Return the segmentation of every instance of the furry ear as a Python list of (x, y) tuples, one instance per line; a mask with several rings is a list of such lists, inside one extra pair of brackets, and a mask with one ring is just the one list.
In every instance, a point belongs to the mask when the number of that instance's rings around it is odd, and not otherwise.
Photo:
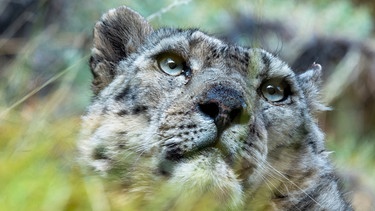
[(303, 91), (306, 98), (306, 101), (310, 110), (313, 113), (320, 111), (329, 110), (329, 108), (324, 105), (320, 102), (320, 94), (319, 92), (321, 84), (321, 79), (322, 69), (321, 65), (314, 63), (308, 70), (301, 74), (297, 76), (297, 79), (299, 84)]
[(114, 9), (112, 9), (102, 16), (100, 21), (97, 22), (94, 29), (94, 45), (90, 60), (90, 67), (94, 78), (92, 84), (93, 91), (96, 94), (111, 82), (116, 74), (116, 67), (118, 63), (132, 53), (147, 39), (148, 35), (152, 33), (153, 30), (149, 23), (138, 13), (124, 6)]

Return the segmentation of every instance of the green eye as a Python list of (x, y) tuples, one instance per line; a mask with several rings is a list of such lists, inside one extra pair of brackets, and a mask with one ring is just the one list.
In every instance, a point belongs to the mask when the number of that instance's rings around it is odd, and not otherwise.
[(289, 87), (287, 83), (280, 79), (273, 79), (266, 81), (261, 87), (261, 92), (264, 98), (269, 101), (274, 102), (280, 102), (286, 99), (289, 95)]
[(170, 75), (175, 76), (179, 75), (184, 72), (185, 62), (180, 56), (173, 54), (168, 53), (161, 55), (158, 59), (158, 65), (161, 70)]

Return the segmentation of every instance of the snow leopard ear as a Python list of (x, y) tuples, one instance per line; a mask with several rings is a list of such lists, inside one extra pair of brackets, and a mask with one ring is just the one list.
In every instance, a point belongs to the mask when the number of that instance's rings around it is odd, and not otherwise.
[(322, 69), (321, 65), (314, 63), (308, 70), (301, 74), (297, 76), (297, 79), (300, 86), (301, 87), (306, 98), (306, 101), (310, 110), (313, 114), (319, 111), (329, 110), (329, 108), (324, 105), (320, 102), (320, 93), (321, 79)]
[(94, 79), (92, 83), (92, 87), (95, 94), (96, 94), (111, 82), (116, 74), (116, 67), (118, 63), (136, 50), (146, 39), (152, 33), (153, 29), (150, 25), (141, 15), (127, 7), (123, 6), (116, 9), (112, 9), (102, 16), (100, 21), (97, 22), (94, 29), (93, 47), (90, 62), (90, 66)]

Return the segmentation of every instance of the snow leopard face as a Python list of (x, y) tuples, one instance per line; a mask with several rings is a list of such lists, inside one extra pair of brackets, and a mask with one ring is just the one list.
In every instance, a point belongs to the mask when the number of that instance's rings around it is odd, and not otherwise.
[(315, 63), (303, 75), (295, 75), (286, 64), (266, 51), (233, 45), (195, 29), (184, 30), (168, 28), (154, 29), (137, 13), (124, 6), (110, 11), (96, 24), (94, 32), (94, 44), (90, 65), (94, 77), (93, 86), (95, 96), (83, 119), (79, 148), (83, 162), (104, 175), (117, 178), (129, 192), (143, 192), (154, 196), (156, 184), (173, 189), (173, 194), (167, 198), (172, 202), (186, 197), (196, 201), (208, 194), (218, 201), (217, 206), (236, 209), (252, 203), (253, 208), (265, 209), (270, 206), (285, 206), (277, 202), (288, 197), (291, 192), (312, 187), (311, 180), (319, 178), (321, 169), (328, 169), (324, 154), (323, 137), (311, 115), (322, 107), (317, 100), (317, 88), (321, 67)]

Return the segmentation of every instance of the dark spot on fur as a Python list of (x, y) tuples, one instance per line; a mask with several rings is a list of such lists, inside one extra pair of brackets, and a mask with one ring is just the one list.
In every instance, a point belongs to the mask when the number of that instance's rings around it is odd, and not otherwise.
[(266, 106), (262, 108), (263, 113), (265, 111), (266, 111), (272, 107), (270, 106)]
[(231, 59), (239, 61), (240, 59), (238, 56), (234, 54), (230, 54), (229, 57)]
[(159, 175), (165, 176), (169, 176), (170, 174), (170, 173), (162, 168), (160, 168), (160, 171), (156, 172), (161, 174)]
[(121, 131), (116, 133), (119, 135), (125, 135), (129, 132), (125, 131)]
[(269, 56), (267, 54), (263, 53), (262, 54), (262, 58), (261, 58), (263, 62), (263, 63), (265, 66), (266, 70), (269, 70), (271, 61), (270, 60)]
[(166, 159), (171, 160), (178, 160), (182, 158), (182, 152), (183, 152), (181, 148), (177, 146), (176, 147), (170, 148), (169, 147), (166, 153)]
[(254, 125), (250, 125), (249, 128), (249, 132), (252, 134), (256, 133), (255, 132), (255, 126)]
[(116, 114), (119, 116), (125, 116), (129, 114), (130, 113), (126, 110), (121, 110)]
[(117, 101), (121, 101), (125, 99), (129, 93), (130, 91), (129, 87), (125, 87), (119, 94), (115, 96), (115, 100)]
[(140, 113), (142, 113), (148, 110), (148, 107), (144, 106), (138, 106), (134, 108), (132, 112), (135, 116), (136, 115)]
[(198, 126), (194, 124), (190, 125), (188, 125), (187, 128), (189, 129), (196, 128)]
[(97, 160), (102, 159), (108, 159), (108, 158), (105, 154), (106, 150), (104, 146), (97, 146), (94, 150), (93, 155), (93, 159)]
[(248, 62), (250, 58), (249, 54), (246, 50), (246, 52), (244, 52), (244, 56), (246, 61)]
[(227, 46), (224, 46), (219, 49), (221, 55), (225, 55), (225, 51), (227, 50)]
[(311, 147), (313, 152), (316, 154), (318, 154), (317, 150), (317, 146), (315, 141), (311, 140), (307, 143), (310, 147)]
[(258, 130), (255, 131), (255, 135), (259, 140), (261, 138), (260, 134)]
[(276, 199), (284, 199), (288, 197), (288, 195), (285, 195), (280, 192), (281, 191), (276, 191), (274, 194), (273, 198)]
[[(251, 139), (250, 139), (248, 140), (247, 140), (245, 144), (249, 147), (253, 147), (254, 145)], [(245, 149), (245, 146), (244, 147)]]
[(320, 179), (324, 180), (322, 179), (326, 179), (328, 181), (336, 181), (337, 180), (336, 176), (332, 173), (328, 173), (326, 174), (322, 175), (321, 174)]
[(220, 57), (218, 53), (216, 48), (215, 47), (212, 51), (212, 57), (216, 59)]
[(118, 148), (121, 149), (125, 149), (126, 145), (122, 143), (118, 145)]

